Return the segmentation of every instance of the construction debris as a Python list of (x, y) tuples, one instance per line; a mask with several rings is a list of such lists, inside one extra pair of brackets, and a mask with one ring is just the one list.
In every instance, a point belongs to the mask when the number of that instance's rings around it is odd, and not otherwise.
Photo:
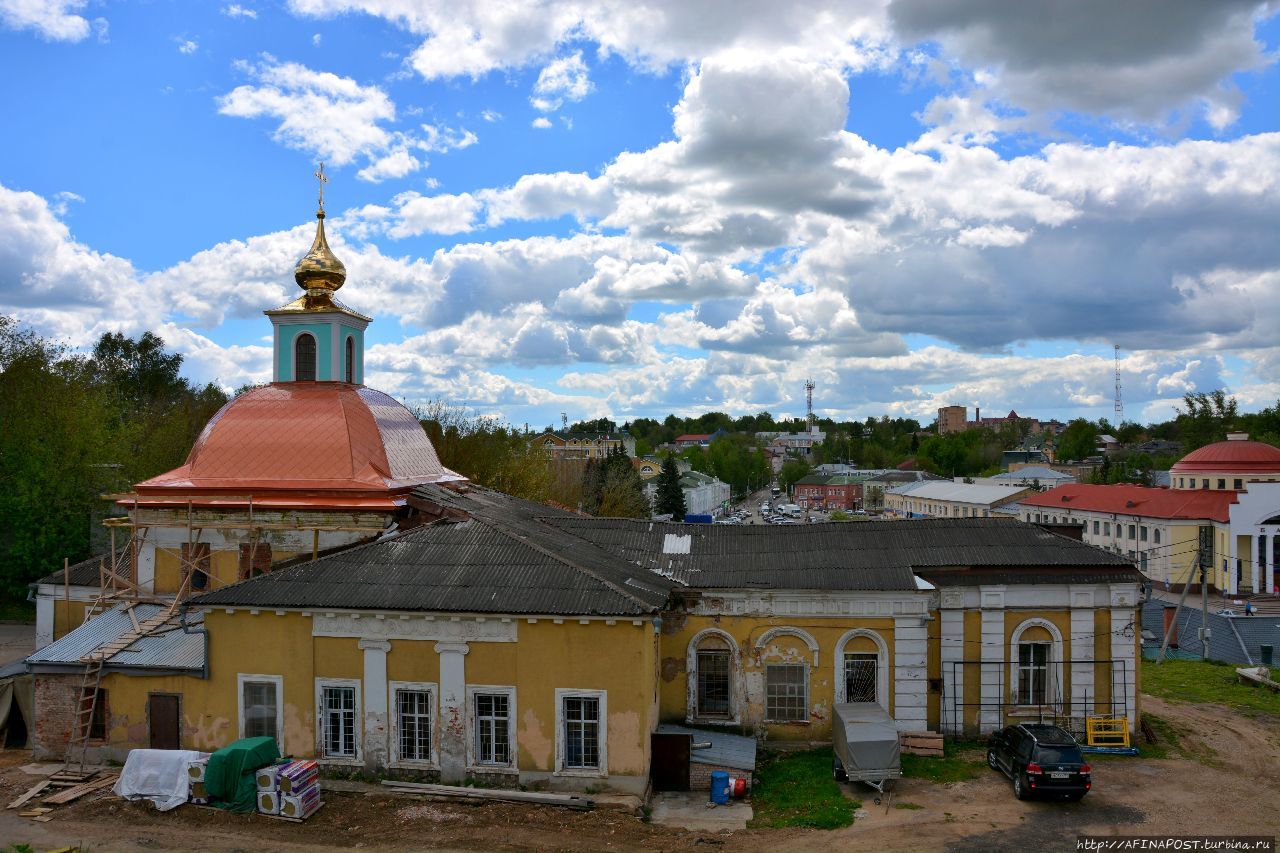
[(25, 804), (32, 799), (51, 786), (50, 780), (46, 779), (38, 783), (16, 799), (8, 804), (7, 808), (12, 809), (17, 808)]
[(72, 802), (87, 794), (111, 786), (116, 780), (119, 774), (110, 774), (66, 789), (42, 799), (43, 803), (51, 805), (59, 805)]
[(942, 757), (944, 753), (943, 735), (933, 732), (905, 732), (900, 735), (901, 752), (908, 754), (936, 757)]
[(549, 805), (585, 811), (595, 808), (595, 800), (578, 795), (493, 789), (482, 789), (457, 786), (384, 780), (381, 784), (393, 791), (435, 798), (459, 800), (492, 800), (497, 801)]

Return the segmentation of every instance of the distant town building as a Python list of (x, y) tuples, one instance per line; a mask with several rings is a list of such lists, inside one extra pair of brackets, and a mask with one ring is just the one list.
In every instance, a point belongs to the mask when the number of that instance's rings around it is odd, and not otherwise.
[(947, 406), (938, 409), (937, 428), (938, 433), (943, 435), (962, 432), (968, 428), (967, 419), (967, 406)]
[(611, 450), (623, 449), (630, 455), (634, 455), (634, 439), (626, 433), (617, 434), (590, 432), (547, 431), (530, 439), (531, 447), (540, 447), (553, 458), (574, 459), (604, 458)]
[(1209, 585), (1233, 596), (1273, 592), (1276, 588), (1276, 565), (1280, 552), (1280, 448), (1249, 440), (1244, 433), (1232, 433), (1227, 440), (1198, 449), (1177, 462), (1170, 471), (1171, 488), (1156, 488), (1127, 484), (1103, 485), (1077, 484), (1062, 486), (1022, 500), (1021, 519), (1035, 523), (1083, 525), (1083, 541), (1133, 560), (1144, 574), (1160, 584), (1179, 585), (1185, 583), (1200, 559), (1205, 560)]
[[(687, 514), (704, 515), (719, 515), (728, 505), (732, 497), (730, 485), (704, 473), (690, 470), (680, 476), (680, 484), (685, 500)], [(656, 499), (657, 481), (655, 477), (645, 481), (645, 491), (652, 505)]]
[(727, 432), (722, 428), (710, 434), (687, 434), (676, 437), (674, 441), (675, 446), (680, 449), (691, 447), (700, 447), (705, 448), (709, 446), (712, 441), (727, 434)]
[(796, 482), (794, 486), (794, 501), (804, 508), (842, 509), (853, 510), (862, 508), (863, 494), (863, 487), (866, 477), (847, 474), (809, 474)]
[(1032, 489), (1018, 485), (984, 485), (954, 481), (920, 481), (901, 485), (887, 491), (884, 496), (885, 508), (891, 514), (904, 518), (989, 518), (994, 508), (1013, 501), (1032, 493)]

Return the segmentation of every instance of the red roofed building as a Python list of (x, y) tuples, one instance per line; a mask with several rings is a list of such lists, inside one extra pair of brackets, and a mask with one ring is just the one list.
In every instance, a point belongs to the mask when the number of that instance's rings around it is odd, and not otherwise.
[(1232, 594), (1271, 591), (1274, 585), (1277, 531), (1265, 526), (1269, 516), (1280, 516), (1280, 505), (1270, 511), (1250, 510), (1262, 517), (1245, 525), (1234, 518), (1242, 497), (1253, 484), (1280, 482), (1280, 449), (1234, 432), (1227, 439), (1189, 453), (1171, 468), (1172, 488), (1153, 488), (1126, 484), (1106, 485), (1074, 484), (1062, 486), (1021, 501), (1020, 518), (1031, 523), (1083, 524), (1083, 540), (1091, 544), (1129, 557), (1153, 580), (1171, 585), (1186, 583), (1201, 552), (1209, 562), (1208, 578), (1210, 585)]

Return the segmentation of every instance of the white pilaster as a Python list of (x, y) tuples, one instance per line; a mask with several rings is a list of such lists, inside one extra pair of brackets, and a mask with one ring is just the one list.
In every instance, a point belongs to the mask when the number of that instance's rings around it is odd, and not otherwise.
[(1136, 682), (1135, 653), (1135, 639), (1132, 632), (1124, 630), (1126, 626), (1136, 621), (1135, 611), (1131, 608), (1111, 608), (1111, 656), (1114, 661), (1112, 680), (1112, 696), (1118, 701), (1122, 696), (1132, 732), (1137, 723), (1135, 705)]
[(927, 629), (919, 616), (896, 618), (894, 632), (894, 715), (899, 731), (927, 731)]
[(155, 542), (146, 542), (138, 552), (137, 563), (137, 576), (136, 581), (143, 592), (154, 592), (156, 548)]
[(1094, 659), (1094, 622), (1093, 597), (1090, 591), (1088, 610), (1083, 606), (1077, 607), (1073, 595), (1073, 608), (1070, 615), (1070, 677), (1071, 705), (1073, 716), (1083, 716), (1092, 713), (1092, 707), (1096, 694), (1094, 679), (1095, 664), (1086, 662)]
[(363, 756), (366, 767), (373, 769), (385, 767), (390, 763), (389, 746), (390, 721), (388, 714), (387, 655), (391, 648), (390, 642), (384, 639), (362, 638), (357, 645), (364, 652), (363, 681), (364, 692), (363, 703)]
[(941, 632), (940, 642), (943, 682), (943, 707), (941, 713), (940, 725), (946, 733), (955, 734), (963, 730), (964, 667), (962, 663), (965, 659), (964, 628), (964, 610), (940, 610)]
[(466, 687), (465, 656), (469, 651), (469, 645), (464, 642), (437, 642), (434, 647), (439, 657), (440, 685), (440, 747), (439, 751), (442, 783), (455, 784), (464, 781), (466, 770), (466, 741), (468, 729), (466, 718)]
[(330, 374), (328, 378), (331, 381), (337, 381), (343, 378), (341, 368), (342, 354), (340, 344), (341, 341), (340, 326), (337, 322), (331, 322), (331, 345)]
[(53, 642), (55, 629), (54, 622), (55, 617), (54, 598), (38, 596), (36, 600), (36, 634), (35, 649), (39, 650)]
[(996, 586), (983, 586), (979, 588), (981, 612), (981, 699), (982, 705), (979, 716), (980, 733), (989, 733), (1003, 726), (1002, 709), (1008, 700), (1004, 680), (1007, 667), (1005, 633), (1005, 586)]

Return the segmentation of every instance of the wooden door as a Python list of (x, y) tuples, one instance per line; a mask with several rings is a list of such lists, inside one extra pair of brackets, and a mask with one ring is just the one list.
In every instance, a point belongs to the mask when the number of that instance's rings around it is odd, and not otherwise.
[(149, 746), (154, 749), (180, 749), (180, 731), (179, 696), (170, 694), (150, 694), (148, 706), (149, 730)]
[(689, 767), (691, 736), (686, 734), (666, 734), (654, 733), (651, 737), (651, 770), (652, 786), (654, 791), (686, 791), (690, 789)]

